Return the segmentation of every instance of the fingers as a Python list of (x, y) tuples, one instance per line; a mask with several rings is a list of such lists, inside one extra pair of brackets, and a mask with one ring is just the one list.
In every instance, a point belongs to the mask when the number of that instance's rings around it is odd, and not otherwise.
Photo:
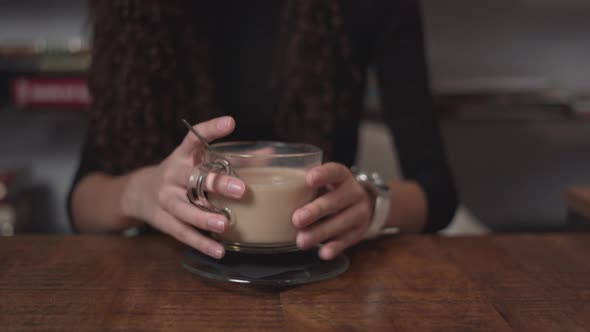
[(356, 227), (324, 245), (319, 251), (319, 257), (324, 260), (330, 260), (334, 258), (341, 252), (345, 249), (355, 244), (362, 239), (365, 231), (365, 227)]
[(175, 238), (179, 241), (197, 250), (214, 258), (221, 259), (225, 254), (225, 249), (221, 244), (207, 237), (191, 227), (185, 224), (163, 210), (157, 216), (155, 224), (159, 229)]
[(305, 250), (322, 243), (326, 243), (319, 251), (320, 258), (327, 260), (332, 259), (343, 250), (359, 241), (366, 230), (371, 216), (371, 206), (366, 191), (356, 181), (349, 170), (343, 165), (335, 163), (328, 163), (311, 169), (308, 173), (306, 179), (309, 185), (315, 188), (327, 188), (328, 192), (294, 212), (293, 217), (293, 224), (301, 229), (298, 233), (296, 240), (298, 248)]
[(343, 188), (331, 191), (317, 198), (310, 203), (296, 210), (293, 215), (293, 223), (296, 228), (303, 228), (322, 218), (340, 211), (345, 208), (362, 199), (363, 191), (355, 187), (348, 189)]
[(337, 186), (344, 182), (348, 179), (352, 177), (351, 172), (344, 165), (336, 163), (328, 163), (318, 166), (308, 171), (307, 176), (307, 181), (309, 185), (315, 188), (328, 185), (335, 185)]
[[(228, 116), (223, 116), (204, 122), (197, 124), (194, 128), (208, 141), (206, 142), (211, 142), (215, 140), (223, 137), (229, 134), (234, 130), (235, 126), (235, 121), (232, 117)], [(194, 138), (198, 140), (198, 138), (191, 134)]]
[(164, 194), (160, 199), (160, 203), (163, 209), (168, 213), (181, 221), (194, 226), (200, 229), (210, 231), (217, 233), (222, 233), (228, 229), (229, 225), (227, 218), (223, 215), (204, 211), (190, 204), (182, 192)]
[(296, 240), (297, 247), (302, 250), (306, 250), (318, 244), (341, 235), (351, 229), (362, 226), (365, 229), (368, 219), (369, 211), (367, 206), (363, 204), (357, 204), (348, 208), (328, 219), (314, 224), (305, 229), (298, 232)]
[[(245, 191), (245, 184), (242, 180), (235, 177), (213, 173), (209, 173), (206, 178), (204, 185), (204, 189), (205, 191), (218, 193), (226, 197), (238, 199), (242, 197)], [(176, 167), (170, 167), (163, 172), (163, 182), (172, 184), (181, 188), (186, 188), (190, 176), (193, 171), (191, 167), (186, 165), (180, 165)]]
[[(220, 117), (204, 122), (197, 124), (194, 128), (206, 139), (208, 143), (228, 135), (235, 129), (235, 122), (233, 118), (228, 116), (223, 117)], [(185, 157), (192, 157), (193, 154), (196, 148), (203, 148), (203, 142), (191, 132), (189, 131), (182, 142), (175, 151)]]
[(205, 181), (205, 191), (211, 192), (218, 193), (229, 198), (233, 198), (238, 199), (242, 197), (245, 191), (246, 187), (244, 182), (240, 179), (233, 177), (225, 175), (221, 175), (213, 173), (209, 173)]

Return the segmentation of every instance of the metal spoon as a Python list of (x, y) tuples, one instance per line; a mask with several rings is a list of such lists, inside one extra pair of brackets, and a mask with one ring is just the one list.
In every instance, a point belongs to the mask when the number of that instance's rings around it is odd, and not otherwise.
[(210, 150), (214, 149), (211, 146), (204, 137), (199, 134), (197, 130), (192, 127), (185, 119), (181, 119), (181, 120), (189, 130), (201, 140), (204, 144), (206, 149)]

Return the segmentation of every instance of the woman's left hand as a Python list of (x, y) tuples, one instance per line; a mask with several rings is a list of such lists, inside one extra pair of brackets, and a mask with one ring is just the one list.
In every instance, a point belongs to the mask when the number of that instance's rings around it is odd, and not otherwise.
[(320, 258), (326, 260), (332, 259), (345, 249), (359, 242), (367, 230), (371, 220), (374, 202), (368, 193), (358, 182), (346, 166), (336, 163), (326, 163), (308, 171), (306, 178), (308, 184), (316, 189), (326, 188), (325, 193), (306, 205), (296, 210), (293, 215), (293, 224), (299, 229), (296, 242), (299, 249), (306, 250), (320, 243), (324, 243), (319, 252)]

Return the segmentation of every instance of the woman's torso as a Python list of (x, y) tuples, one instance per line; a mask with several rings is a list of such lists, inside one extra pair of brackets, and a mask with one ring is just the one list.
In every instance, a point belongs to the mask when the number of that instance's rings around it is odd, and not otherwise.
[[(211, 76), (215, 83), (215, 93), (217, 106), (222, 114), (234, 116), (237, 124), (236, 131), (227, 139), (236, 140), (253, 140), (257, 139), (272, 140), (280, 139), (273, 122), (280, 98), (273, 84), (273, 69), (283, 15), (283, 11), (286, 1), (264, 0), (262, 1), (224, 1), (201, 4), (194, 10), (206, 10), (210, 16), (208, 24), (209, 51)], [(344, 84), (356, 84), (359, 88), (352, 91), (349, 121), (336, 121), (331, 144), (332, 153), (330, 159), (350, 165), (354, 162), (357, 143), (357, 131), (361, 110), (366, 68), (369, 61), (371, 37), (370, 4), (357, 1), (342, 1), (340, 9), (343, 21), (343, 32), (350, 45), (350, 62), (361, 70), (360, 82), (338, 82)]]

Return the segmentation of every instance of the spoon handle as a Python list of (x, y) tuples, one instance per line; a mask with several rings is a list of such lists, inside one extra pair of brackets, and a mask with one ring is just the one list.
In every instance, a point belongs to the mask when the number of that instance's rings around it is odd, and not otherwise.
[(204, 144), (207, 149), (211, 150), (211, 147), (205, 138), (200, 135), (197, 130), (192, 127), (185, 119), (181, 119), (181, 120), (189, 130), (201, 140)]

